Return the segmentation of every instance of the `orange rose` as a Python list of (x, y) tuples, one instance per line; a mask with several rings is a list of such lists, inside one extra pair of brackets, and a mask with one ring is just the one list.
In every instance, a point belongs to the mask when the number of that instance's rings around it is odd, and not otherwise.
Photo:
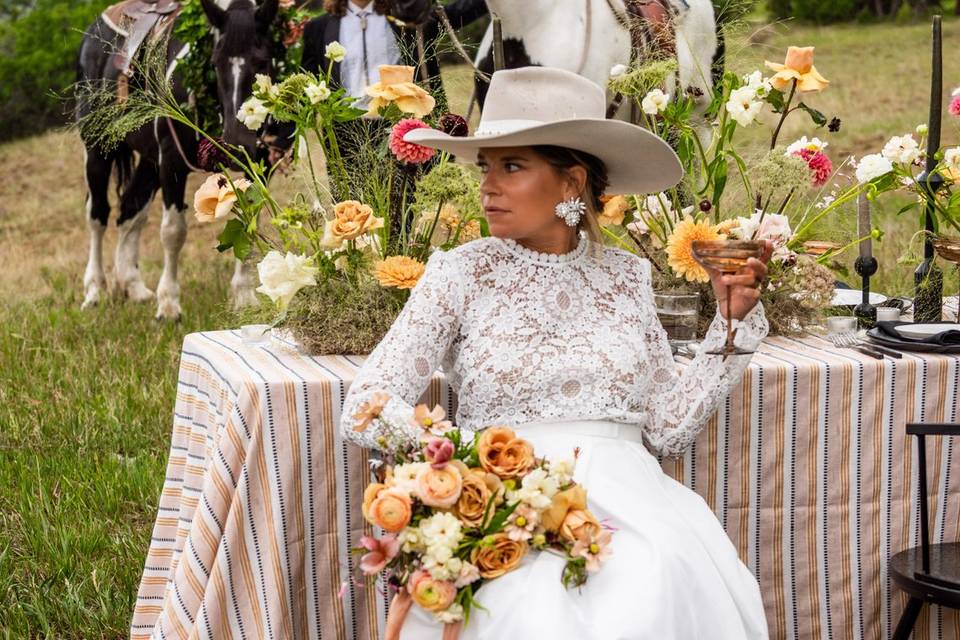
[(399, 65), (379, 65), (380, 81), (366, 88), (366, 94), (372, 97), (369, 105), (368, 116), (379, 116), (379, 109), (393, 102), (403, 113), (409, 113), (419, 118), (425, 116), (431, 112), (435, 105), (435, 100), (428, 92), (414, 83), (414, 67)]
[(328, 247), (339, 247), (344, 241), (353, 240), (367, 232), (383, 227), (383, 220), (375, 216), (371, 207), (356, 200), (349, 200), (338, 203), (334, 208), (334, 219), (327, 222), (324, 231), (323, 244)]
[(604, 201), (604, 206), (602, 211), (598, 217), (598, 222), (603, 226), (619, 225), (623, 222), (626, 213), (630, 208), (630, 204), (624, 195), (615, 195)]
[(370, 503), (366, 506), (369, 488), (364, 497), (365, 506), (364, 515), (370, 523), (392, 533), (397, 533), (403, 530), (410, 521), (412, 514), (412, 505), (409, 495), (397, 488), (380, 488)]
[(506, 427), (491, 427), (484, 431), (477, 445), (480, 463), (485, 470), (495, 474), (501, 478), (514, 478), (522, 476), (534, 466), (535, 462), (532, 445), (523, 439), (517, 438), (514, 432)]
[(448, 464), (438, 470), (428, 465), (422, 468), (417, 477), (417, 496), (426, 506), (441, 508), (449, 508), (456, 504), (460, 496), (463, 485), (463, 479), (459, 470), (456, 466)]
[(415, 603), (427, 611), (442, 611), (448, 608), (453, 602), (456, 596), (457, 590), (452, 582), (435, 580), (427, 571), (421, 569), (414, 572), (408, 581), (407, 587)]
[(245, 191), (253, 184), (245, 178), (239, 178), (233, 181), (233, 185), (223, 174), (211, 174), (195, 193), (194, 201), (195, 215), (199, 222), (208, 222), (228, 216), (237, 200), (236, 190)]
[(766, 66), (776, 72), (770, 79), (773, 87), (782, 92), (787, 91), (793, 81), (797, 81), (797, 89), (801, 92), (821, 91), (827, 88), (829, 81), (822, 76), (813, 65), (814, 53), (814, 47), (801, 47), (789, 46), (784, 64), (765, 61)]
[(575, 509), (568, 511), (559, 529), (559, 535), (570, 542), (574, 542), (588, 532), (592, 535), (597, 535), (601, 532), (602, 528), (599, 522), (596, 518), (590, 511), (581, 509)]
[(481, 577), (489, 579), (498, 577), (516, 568), (526, 553), (528, 546), (526, 542), (512, 540), (503, 532), (492, 535), (493, 545), (479, 545), (471, 552), (471, 562), (478, 567)]
[(454, 461), (450, 464), (457, 464), (463, 478), (463, 485), (461, 493), (455, 507), (456, 514), (467, 526), (481, 527), (485, 511), (488, 519), (494, 514), (493, 506), (487, 513), (487, 507), (491, 499), (495, 495), (502, 499), (502, 483), (497, 476), (482, 469), (468, 469), (461, 461)]
[(547, 531), (557, 532), (560, 528), (567, 516), (568, 512), (576, 510), (586, 510), (586, 491), (581, 485), (575, 485), (568, 489), (557, 493), (554, 497), (551, 504), (541, 515), (541, 522)]

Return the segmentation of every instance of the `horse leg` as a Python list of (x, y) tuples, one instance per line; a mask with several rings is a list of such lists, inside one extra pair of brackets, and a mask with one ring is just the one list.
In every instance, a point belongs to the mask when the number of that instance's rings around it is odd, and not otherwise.
[(121, 199), (121, 212), (118, 222), (118, 230), (119, 234), (115, 257), (115, 271), (117, 290), (123, 295), (136, 302), (143, 302), (152, 298), (154, 293), (144, 284), (139, 266), (140, 237), (148, 218), (149, 208), (158, 187), (158, 176), (156, 163), (141, 156), (128, 186), (124, 189)]
[(236, 260), (234, 273), (231, 282), (231, 287), (233, 307), (236, 310), (246, 307), (259, 305), (259, 301), (255, 293), (254, 288), (255, 280), (253, 262), (249, 257), (244, 260)]
[(90, 241), (88, 261), (83, 280), (85, 296), (81, 308), (86, 309), (99, 303), (101, 294), (106, 288), (106, 280), (102, 263), (102, 243), (110, 212), (110, 205), (108, 197), (108, 191), (112, 164), (111, 159), (96, 149), (87, 149), (85, 153), (85, 179), (87, 187), (86, 206), (87, 223), (90, 233)]
[(164, 251), (164, 264), (157, 290), (158, 304), (156, 319), (161, 320), (179, 320), (181, 313), (180, 298), (180, 289), (178, 281), (178, 265), (179, 255), (187, 237), (187, 225), (185, 217), (187, 208), (184, 200), (187, 172), (180, 167), (173, 167), (161, 161), (161, 182), (163, 197), (163, 212), (160, 230), (161, 239)]

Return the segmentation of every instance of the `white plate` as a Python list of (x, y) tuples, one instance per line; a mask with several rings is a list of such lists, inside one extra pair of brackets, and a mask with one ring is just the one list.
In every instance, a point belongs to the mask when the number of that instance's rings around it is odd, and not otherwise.
[[(832, 301), (832, 306), (854, 306), (860, 304), (862, 300), (862, 291), (854, 289), (844, 289), (836, 288)], [(871, 304), (876, 305), (888, 300), (887, 296), (874, 292), (870, 292), (869, 299)]]
[(896, 332), (905, 338), (922, 339), (928, 338), (949, 330), (960, 330), (960, 324), (952, 324), (941, 323), (937, 324), (916, 324), (902, 325), (895, 328)]

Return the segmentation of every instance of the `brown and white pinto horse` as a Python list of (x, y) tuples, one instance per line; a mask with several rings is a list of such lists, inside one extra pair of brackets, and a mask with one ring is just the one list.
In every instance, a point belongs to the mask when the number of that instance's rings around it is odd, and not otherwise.
[[(163, 214), (160, 231), (165, 261), (156, 294), (158, 319), (178, 319), (181, 313), (177, 263), (187, 234), (185, 192), (187, 175), (193, 170), (198, 142), (191, 131), (166, 119), (158, 119), (129, 134), (116, 149), (108, 153), (91, 144), (85, 144), (86, 209), (90, 234), (89, 258), (84, 276), (84, 308), (97, 304), (107, 286), (102, 261), (102, 245), (111, 207), (107, 196), (112, 171), (117, 169), (119, 202), (118, 239), (114, 266), (117, 291), (135, 301), (149, 301), (155, 295), (144, 283), (138, 266), (140, 237), (150, 205), (158, 189), (162, 194)], [(268, 28), (278, 12), (278, 0), (264, 0), (258, 8), (251, 0), (232, 0), (225, 6), (202, 0), (203, 9), (217, 37), (212, 63), (216, 71), (219, 101), (223, 120), (223, 137), (226, 142), (246, 149), (251, 158), (265, 158), (267, 153), (258, 143), (259, 133), (250, 131), (239, 122), (236, 115), (243, 100), (250, 94), (256, 73), (272, 75), (271, 48), (267, 38)], [(120, 71), (114, 63), (115, 52), (123, 49), (124, 36), (101, 15), (85, 32), (78, 58), (79, 82), (116, 81)], [(241, 305), (255, 301), (252, 273), (238, 262), (232, 283), (234, 303)], [(185, 103), (188, 97), (176, 74), (177, 61), (187, 53), (187, 45), (171, 40), (168, 47), (168, 76), (176, 97)], [(76, 112), (79, 120), (92, 108), (79, 96)]]

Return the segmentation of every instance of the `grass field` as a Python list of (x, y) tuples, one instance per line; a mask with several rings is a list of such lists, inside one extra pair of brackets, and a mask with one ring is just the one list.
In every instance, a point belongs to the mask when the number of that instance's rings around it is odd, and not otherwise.
[[(55, 132), (0, 147), (0, 300), (0, 545), (0, 637), (113, 638), (125, 636), (163, 476), (180, 344), (185, 333), (222, 327), (230, 322), (223, 312), (231, 269), (229, 260), (213, 251), (217, 229), (192, 223), (181, 264), (184, 317), (180, 324), (157, 324), (152, 305), (139, 306), (112, 299), (92, 311), (79, 311), (87, 243), (79, 142), (72, 132)], [(760, 66), (763, 59), (780, 60), (787, 44), (816, 44), (818, 69), (832, 81), (829, 91), (810, 99), (813, 105), (844, 120), (840, 134), (826, 134), (833, 159), (877, 151), (889, 136), (907, 132), (926, 119), (929, 75), (929, 27), (926, 23), (819, 28), (785, 25), (746, 31), (731, 43), (731, 67), (744, 72)], [(909, 293), (911, 267), (894, 265), (916, 227), (915, 219), (891, 219), (892, 205), (877, 213), (888, 236), (878, 249), (883, 264), (875, 286), (883, 292)], [(161, 268), (158, 204), (144, 233), (141, 266), (148, 284), (155, 285)], [(469, 93), (469, 76), (464, 68), (447, 71), (453, 106), (462, 108)], [(945, 82), (960, 84), (960, 59), (946, 55)], [(945, 25), (946, 49), (960, 38), (960, 22), (949, 18)], [(824, 233), (850, 234), (852, 219), (830, 220)], [(809, 132), (797, 117), (786, 129), (784, 140)], [(115, 230), (110, 227), (105, 257), (110, 266)], [(949, 124), (944, 130), (948, 140), (958, 139)], [(200, 178), (194, 175), (187, 192), (191, 195)]]

